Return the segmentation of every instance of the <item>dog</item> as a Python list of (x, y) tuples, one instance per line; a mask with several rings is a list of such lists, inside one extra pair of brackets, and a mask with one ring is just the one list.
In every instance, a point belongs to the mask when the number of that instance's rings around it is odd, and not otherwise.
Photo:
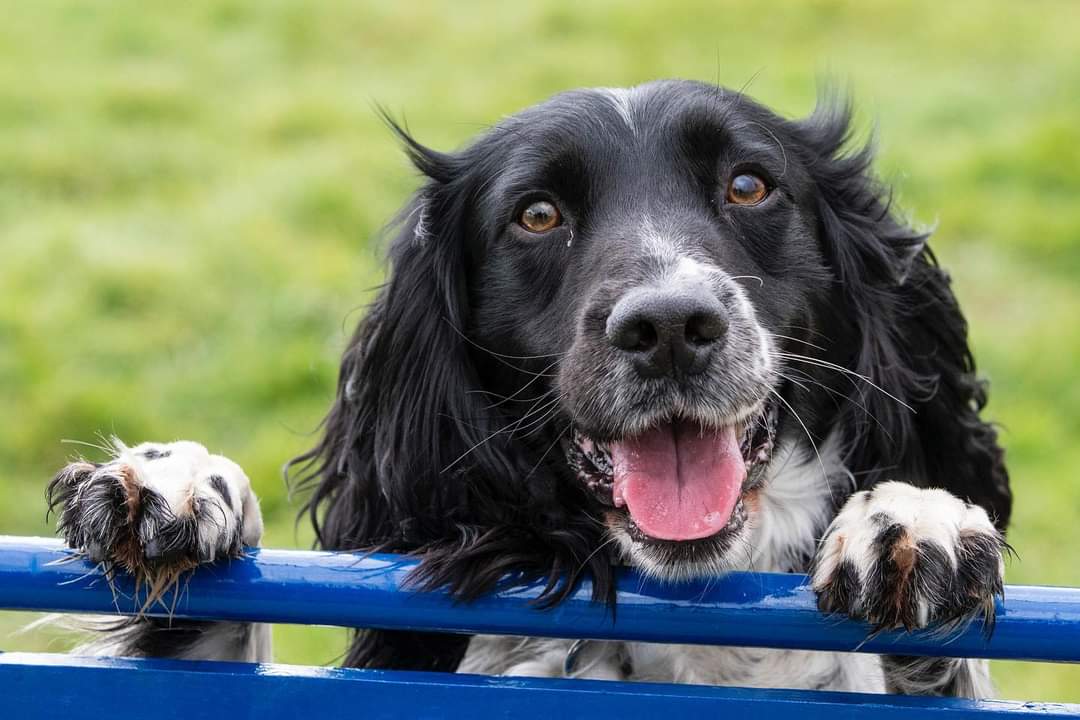
[[(545, 580), (540, 606), (556, 607), (588, 573), (597, 602), (614, 603), (614, 572), (624, 565), (670, 583), (739, 569), (809, 573), (822, 610), (866, 621), (874, 628), (915, 628), (993, 618), (994, 597), (1000, 595), (1012, 494), (994, 427), (979, 417), (987, 398), (968, 346), (965, 319), (922, 231), (905, 222), (872, 172), (872, 148), (851, 146), (851, 104), (827, 95), (807, 119), (785, 120), (741, 93), (691, 81), (659, 81), (627, 89), (585, 89), (566, 92), (499, 122), (457, 153), (431, 150), (387, 118), (425, 182), (397, 219), (388, 279), (343, 353), (336, 395), (315, 447), (289, 464), (288, 476), (311, 493), (305, 507), (322, 549), (409, 552), (421, 558), (413, 579), (423, 589), (442, 588), (466, 603), (512, 578)], [(775, 650), (469, 636), (358, 629), (345, 659), (348, 666), (969, 696), (993, 693), (985, 661)], [(118, 442), (109, 462), (75, 462), (59, 472), (48, 490), (62, 536), (92, 560), (139, 574), (160, 588), (188, 569), (260, 543), (259, 505), (241, 468), (195, 443), (144, 443), (130, 448)], [(247, 660), (269, 660), (269, 631), (256, 625), (142, 618), (116, 624), (88, 650), (108, 654)]]

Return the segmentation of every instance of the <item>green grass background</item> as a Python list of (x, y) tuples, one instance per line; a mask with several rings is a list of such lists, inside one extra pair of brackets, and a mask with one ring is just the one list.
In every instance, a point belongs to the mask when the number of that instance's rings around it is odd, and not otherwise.
[[(564, 88), (589, 85), (625, 85), (672, 75), (741, 86), (787, 115), (809, 112), (819, 78), (831, 74), (854, 90), (865, 127), (876, 120), (881, 138), (880, 170), (916, 220), (939, 224), (934, 241), (969, 315), (977, 358), (993, 385), (990, 415), (1002, 424), (1016, 495), (1009, 582), (1080, 585), (1080, 443), (1080, 385), (1073, 380), (1080, 353), (1080, 2), (653, 2), (628, 5), (612, 2), (495, 3), (63, 2), (5, 2), (0, 44), (0, 533), (47, 535), (42, 490), (51, 473), (81, 448), (59, 442), (115, 433), (127, 440), (193, 438), (236, 459), (248, 470), (262, 499), (269, 546), (306, 546), (310, 540), (280, 479), (280, 464), (311, 443), (310, 433), (329, 403), (338, 354), (381, 273), (377, 232), (418, 182), (373, 111), (374, 101), (405, 117), (420, 138), (438, 148), (456, 148), (488, 123)], [(1006, 698), (1080, 701), (1080, 667), (999, 663), (994, 673)], [(329, 663), (343, 650), (342, 631), (277, 628), (277, 657), (286, 662)], [(44, 634), (12, 635), (28, 616), (0, 614), (0, 648), (64, 648), (65, 640)]]

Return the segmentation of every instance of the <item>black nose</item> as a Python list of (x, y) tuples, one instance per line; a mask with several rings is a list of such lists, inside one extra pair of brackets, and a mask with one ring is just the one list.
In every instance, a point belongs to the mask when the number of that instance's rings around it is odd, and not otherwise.
[(640, 290), (629, 293), (616, 304), (606, 322), (606, 335), (611, 345), (631, 355), (637, 371), (645, 377), (698, 373), (705, 369), (710, 354), (723, 344), (728, 325), (723, 307), (711, 292), (702, 288), (697, 290)]

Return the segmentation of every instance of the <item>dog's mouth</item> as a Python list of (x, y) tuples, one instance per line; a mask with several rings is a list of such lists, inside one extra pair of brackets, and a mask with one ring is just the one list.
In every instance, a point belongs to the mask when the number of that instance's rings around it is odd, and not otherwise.
[(757, 482), (774, 448), (777, 407), (770, 401), (744, 420), (717, 428), (707, 427), (695, 419), (673, 417), (635, 436), (609, 442), (598, 442), (575, 430), (573, 438), (564, 443), (569, 464), (581, 482), (601, 503), (628, 516), (627, 530), (640, 541), (689, 542), (711, 538), (741, 526), (744, 513), (742, 498)]

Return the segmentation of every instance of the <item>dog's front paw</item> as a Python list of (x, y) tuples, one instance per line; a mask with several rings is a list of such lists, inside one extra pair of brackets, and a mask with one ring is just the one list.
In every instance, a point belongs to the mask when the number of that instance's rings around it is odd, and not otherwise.
[(238, 465), (224, 457), (210, 454), (202, 445), (192, 442), (146, 443), (130, 448), (114, 439), (114, 457), (106, 463), (74, 462), (61, 470), (47, 488), (49, 508), (58, 512), (57, 529), (70, 546), (96, 563), (104, 563), (107, 573), (118, 567), (128, 571), (157, 591), (197, 564), (240, 554), (244, 545), (257, 545), (262, 533), (261, 513), (247, 477)]
[(821, 611), (840, 612), (868, 622), (877, 629), (905, 628), (910, 630), (936, 623), (958, 622), (982, 613), (988, 632), (993, 626), (995, 597), (1003, 592), (1004, 551), (1007, 547), (983, 508), (969, 504), (941, 489), (921, 489), (900, 482), (884, 482), (872, 490), (855, 493), (835, 518), (821, 542), (811, 575)]

